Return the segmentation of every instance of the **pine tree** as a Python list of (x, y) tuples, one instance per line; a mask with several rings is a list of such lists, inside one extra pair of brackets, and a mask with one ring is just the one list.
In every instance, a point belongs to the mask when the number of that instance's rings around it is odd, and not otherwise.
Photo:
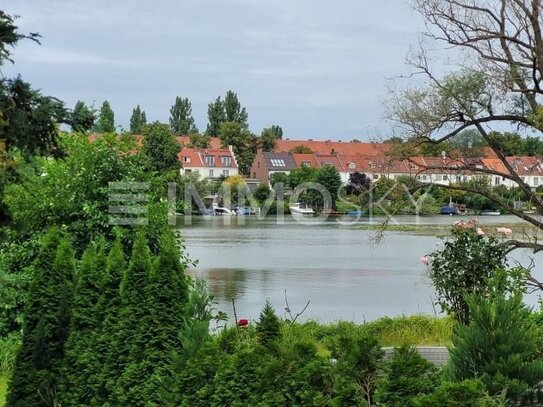
[(99, 128), (101, 132), (110, 133), (115, 133), (114, 113), (108, 101), (104, 101), (100, 110), (99, 123)]
[(143, 128), (147, 122), (145, 111), (141, 110), (138, 104), (133, 110), (130, 120), (130, 132), (133, 134), (142, 134)]
[(207, 128), (205, 134), (214, 138), (220, 134), (222, 124), (226, 121), (226, 118), (224, 104), (219, 95), (216, 100), (208, 104), (208, 121)]
[(64, 345), (69, 333), (70, 307), (73, 291), (72, 283), (75, 270), (74, 252), (67, 237), (61, 235), (59, 229), (53, 228), (44, 237), (38, 258), (33, 265), (34, 277), (29, 290), (24, 317), (22, 346), (17, 355), (13, 374), (10, 382), (7, 403), (8, 407), (48, 406), (56, 404), (61, 366), (64, 355)]
[(543, 376), (543, 361), (538, 357), (537, 332), (529, 310), (522, 302), (521, 296), (517, 295), (507, 299), (498, 295), (485, 298), (472, 296), (468, 297), (468, 301), (470, 320), (468, 324), (457, 324), (453, 332), (452, 339), (453, 346), (450, 350), (453, 374), (456, 380), (479, 378), (484, 382), (491, 395), (495, 395), (506, 389), (507, 398), (517, 403), (520, 397), (531, 394)]
[(71, 115), (70, 124), (74, 132), (86, 133), (93, 127), (95, 120), (95, 113), (93, 109), (88, 107), (83, 101), (77, 101), (75, 106)]
[(260, 315), (259, 320), (256, 327), (256, 331), (259, 342), (264, 346), (268, 347), (274, 343), (281, 335), (281, 323), (270, 302), (267, 300), (265, 305)]
[(169, 122), (172, 129), (175, 134), (184, 135), (188, 135), (198, 133), (198, 130), (195, 125), (194, 119), (192, 115), (192, 108), (191, 103), (188, 98), (183, 98), (179, 97), (176, 97), (174, 105), (170, 108), (170, 117)]
[(248, 129), (248, 115), (246, 111), (245, 107), (241, 107), (241, 105), (235, 92), (229, 90), (226, 95), (223, 103), (224, 107), (225, 115), (225, 122), (234, 122), (239, 123), (243, 131)]
[(77, 278), (72, 306), (70, 334), (65, 349), (65, 357), (63, 367), (63, 382), (61, 399), (64, 405), (89, 405), (93, 398), (95, 390), (92, 385), (91, 377), (96, 376), (100, 371), (100, 367), (95, 363), (98, 356), (94, 347), (100, 331), (102, 316), (97, 307), (102, 288), (100, 283), (106, 267), (106, 263), (103, 248), (105, 243), (101, 241), (95, 248), (94, 244), (84, 252)]

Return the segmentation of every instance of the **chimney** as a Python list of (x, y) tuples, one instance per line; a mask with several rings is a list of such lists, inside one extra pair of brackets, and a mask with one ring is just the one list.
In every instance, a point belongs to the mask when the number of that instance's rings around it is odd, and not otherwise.
[(310, 139), (307, 140), (311, 142), (313, 141), (314, 141), (314, 140), (310, 138)]

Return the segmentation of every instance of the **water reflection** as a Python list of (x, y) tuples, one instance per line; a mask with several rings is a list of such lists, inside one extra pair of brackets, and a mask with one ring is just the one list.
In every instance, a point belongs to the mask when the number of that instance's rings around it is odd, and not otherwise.
[[(435, 313), (432, 299), (434, 292), (425, 275), (425, 267), (419, 263), (420, 256), (434, 250), (439, 240), (436, 236), (391, 232), (377, 245), (371, 243), (373, 232), (339, 224), (333, 221), (309, 226), (292, 221), (277, 225), (272, 218), (264, 220), (244, 219), (244, 225), (233, 220), (226, 225), (221, 218), (216, 217), (210, 220), (198, 219), (191, 225), (182, 227), (190, 257), (200, 260), (194, 272), (208, 280), (210, 289), (218, 301), (220, 309), (232, 315), (231, 299), (235, 299), (238, 316), (256, 319), (267, 297), (281, 314), (285, 306), (284, 293), (287, 289), (290, 305), (294, 312), (301, 310), (307, 301), (312, 301), (303, 317), (328, 322), (343, 319), (361, 322), (383, 316), (420, 313)], [(450, 224), (451, 219), (447, 217), (425, 218), (428, 224)], [(515, 256), (526, 260), (526, 253), (519, 253)], [(500, 222), (505, 221), (508, 217), (500, 217)], [(406, 218), (406, 224), (414, 219)]]

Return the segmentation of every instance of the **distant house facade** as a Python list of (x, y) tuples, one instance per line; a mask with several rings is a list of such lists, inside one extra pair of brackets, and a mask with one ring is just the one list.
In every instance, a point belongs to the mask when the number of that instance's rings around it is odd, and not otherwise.
[(231, 147), (226, 148), (206, 149), (183, 147), (178, 155), (179, 161), (181, 166), (180, 171), (181, 174), (194, 173), (198, 173), (201, 178), (210, 179), (218, 179), (222, 177), (234, 176), (239, 174), (238, 165), (235, 156)]
[(298, 168), (291, 153), (281, 153), (265, 152), (259, 149), (256, 155), (250, 170), (250, 176), (264, 184), (269, 185), (272, 175), (276, 173), (282, 173), (288, 175), (292, 169)]

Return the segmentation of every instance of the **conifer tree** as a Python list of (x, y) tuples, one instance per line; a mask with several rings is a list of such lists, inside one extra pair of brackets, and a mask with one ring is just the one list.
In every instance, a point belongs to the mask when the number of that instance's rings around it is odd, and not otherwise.
[(220, 133), (222, 124), (226, 121), (226, 117), (225, 113), (224, 104), (220, 96), (212, 102), (208, 104), (208, 122), (205, 134), (212, 137), (217, 137)]
[(194, 119), (192, 115), (192, 108), (191, 103), (188, 98), (183, 98), (179, 97), (176, 97), (174, 105), (170, 108), (170, 117), (169, 122), (173, 132), (180, 135), (188, 135), (198, 133), (198, 130), (195, 125)]
[(245, 107), (241, 107), (241, 105), (235, 92), (229, 90), (226, 95), (223, 102), (225, 114), (225, 122), (234, 122), (240, 125), (242, 130), (248, 130), (248, 115)]
[(120, 286), (121, 280), (126, 271), (126, 264), (120, 238), (118, 235), (111, 249), (107, 261), (107, 267), (100, 280), (101, 294), (96, 307), (96, 312), (102, 317), (101, 321), (100, 331), (94, 344), (95, 358), (94, 363), (99, 369), (93, 371), (95, 375), (90, 380), (93, 386), (94, 392), (94, 405), (102, 405), (108, 401), (110, 397), (111, 383), (114, 383), (116, 379), (114, 366), (110, 365), (112, 361), (116, 360), (116, 355), (112, 346), (115, 338), (112, 333), (117, 329), (118, 315), (121, 308)]
[(139, 104), (133, 110), (130, 120), (130, 132), (133, 134), (142, 134), (143, 128), (147, 122), (145, 111), (141, 110)]
[(119, 313), (118, 321), (111, 347), (111, 352), (108, 358), (108, 363), (112, 380), (108, 381), (108, 387), (111, 392), (109, 401), (111, 405), (141, 405), (141, 403), (130, 404), (129, 400), (137, 399), (137, 385), (143, 375), (136, 370), (144, 358), (144, 350), (147, 346), (146, 342), (149, 338), (141, 334), (140, 325), (148, 316), (149, 309), (145, 301), (145, 290), (149, 283), (151, 260), (146, 238), (143, 232), (138, 232), (133, 247), (128, 269), (122, 279), (120, 288), (121, 300), (121, 307)]
[(100, 110), (99, 123), (99, 127), (101, 132), (110, 133), (115, 133), (114, 113), (108, 101), (104, 101), (102, 105)]
[(279, 319), (269, 300), (266, 300), (266, 304), (261, 312), (256, 328), (257, 336), (260, 343), (265, 346), (268, 347), (279, 338), (281, 334), (280, 330), (281, 324)]
[(104, 243), (102, 240), (96, 247), (92, 245), (84, 252), (77, 278), (72, 306), (70, 335), (66, 344), (63, 371), (62, 400), (64, 405), (90, 405), (93, 398), (95, 390), (92, 386), (91, 377), (95, 376), (100, 370), (95, 358), (99, 356), (94, 348), (101, 324), (102, 316), (97, 307), (101, 292), (101, 286), (100, 282), (106, 266), (105, 257), (103, 250)]
[[(145, 317), (140, 320), (137, 340), (139, 353), (131, 357), (131, 363), (123, 373), (121, 383), (128, 385), (123, 400), (126, 405), (164, 405), (160, 392), (164, 382), (172, 380), (172, 356), (179, 347), (179, 333), (182, 327), (188, 300), (188, 285), (184, 272), (184, 267), (180, 263), (179, 248), (171, 231), (167, 230), (162, 237), (161, 248), (155, 263), (147, 285), (144, 290), (140, 289), (141, 305), (147, 312)], [(142, 290), (145, 298), (141, 298)]]
[(68, 239), (58, 229), (53, 228), (44, 237), (38, 258), (33, 265), (34, 277), (29, 290), (24, 316), (22, 345), (16, 358), (14, 371), (10, 382), (6, 405), (10, 407), (49, 406), (57, 402), (58, 384), (64, 352), (64, 345), (69, 333), (70, 307), (72, 292), (72, 283), (75, 270), (74, 252)]
[(93, 127), (95, 120), (95, 113), (94, 109), (89, 107), (82, 101), (77, 101), (70, 118), (70, 124), (74, 132), (86, 133), (88, 131)]

